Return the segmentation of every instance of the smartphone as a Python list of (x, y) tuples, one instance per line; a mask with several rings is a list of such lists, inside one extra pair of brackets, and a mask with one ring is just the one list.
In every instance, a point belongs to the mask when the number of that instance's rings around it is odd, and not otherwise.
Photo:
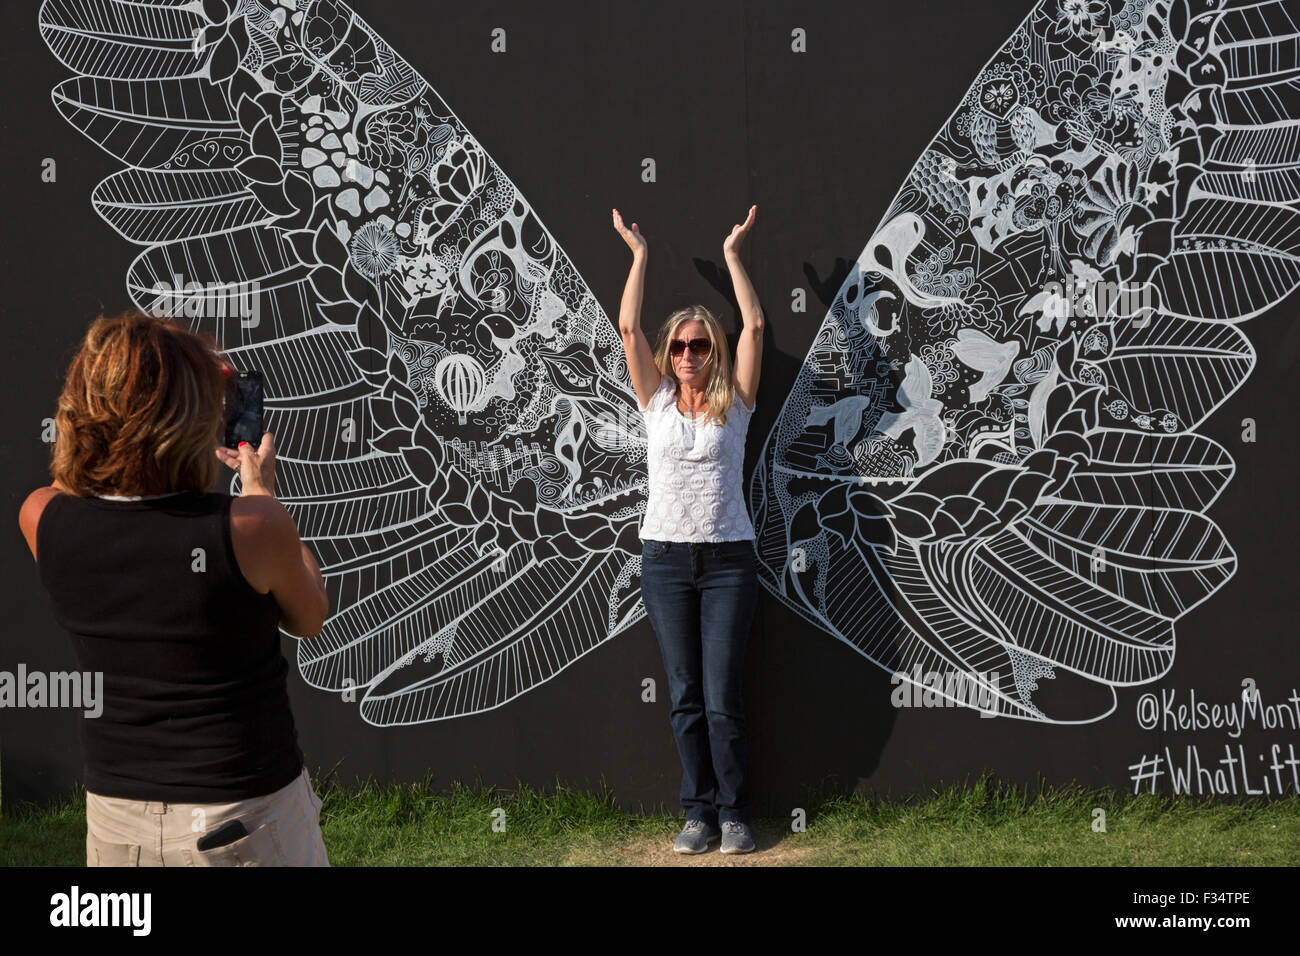
[(225, 445), (233, 449), (238, 447), (241, 441), (247, 441), (256, 449), (260, 444), (263, 431), (263, 381), (261, 373), (255, 370), (236, 371), (229, 379), (230, 384), (226, 399), (226, 418)]
[(210, 833), (200, 837), (196, 843), (196, 848), (201, 851), (213, 849), (231, 844), (248, 835), (248, 831), (242, 821), (238, 819), (229, 821)]

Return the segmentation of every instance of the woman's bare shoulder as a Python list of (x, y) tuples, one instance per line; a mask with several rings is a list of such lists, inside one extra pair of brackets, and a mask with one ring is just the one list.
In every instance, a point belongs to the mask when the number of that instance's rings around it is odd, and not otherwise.
[(19, 525), (30, 550), (34, 558), (36, 557), (36, 531), (41, 516), (48, 502), (58, 495), (63, 493), (61, 488), (54, 485), (38, 487), (28, 495), (21, 506), (19, 514)]

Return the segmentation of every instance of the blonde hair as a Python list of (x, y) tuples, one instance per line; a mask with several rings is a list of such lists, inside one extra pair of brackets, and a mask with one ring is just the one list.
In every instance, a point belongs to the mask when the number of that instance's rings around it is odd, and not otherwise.
[(675, 382), (674, 402), (681, 387), (674, 372), (669, 346), (681, 325), (692, 320), (703, 322), (711, 344), (709, 376), (705, 390), (708, 407), (702, 424), (714, 420), (724, 426), (736, 396), (730, 349), (719, 321), (704, 305), (694, 304), (673, 312), (660, 328), (654, 354), (654, 362), (659, 372)]
[(51, 456), (51, 475), (70, 493), (79, 497), (113, 493), (147, 495), (186, 491), (206, 492), (221, 474), (215, 450), (224, 421), (223, 399), (227, 385), (222, 359), (209, 335), (193, 332), (165, 319), (133, 310), (116, 317), (98, 317), (90, 326), (79, 349), (69, 365), (55, 415), (56, 437)]

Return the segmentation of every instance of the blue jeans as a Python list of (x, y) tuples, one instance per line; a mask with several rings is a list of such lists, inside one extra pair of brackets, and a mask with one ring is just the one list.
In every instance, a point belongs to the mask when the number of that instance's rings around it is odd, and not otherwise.
[(672, 702), (670, 721), (682, 764), (680, 799), (687, 820), (698, 819), (710, 824), (732, 821), (748, 822), (747, 741), (741, 690), (745, 647), (759, 591), (753, 540), (696, 543), (643, 540), (641, 586), (644, 605), (660, 646)]

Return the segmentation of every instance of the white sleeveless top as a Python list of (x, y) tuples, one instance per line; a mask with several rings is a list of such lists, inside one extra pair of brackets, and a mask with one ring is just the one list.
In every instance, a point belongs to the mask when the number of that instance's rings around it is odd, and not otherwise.
[(647, 428), (649, 489), (646, 510), (639, 535), (642, 539), (689, 542), (712, 542), (755, 539), (742, 488), (742, 477), (746, 434), (753, 409), (746, 408), (737, 395), (724, 427), (715, 421), (699, 425), (677, 409), (674, 380), (662, 375), (659, 386), (642, 412)]

